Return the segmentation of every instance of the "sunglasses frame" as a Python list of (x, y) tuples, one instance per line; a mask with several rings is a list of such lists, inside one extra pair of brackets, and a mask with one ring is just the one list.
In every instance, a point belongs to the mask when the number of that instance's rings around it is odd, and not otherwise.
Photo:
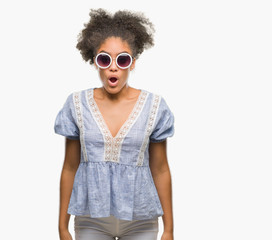
[[(118, 54), (116, 58), (114, 58), (115, 62), (118, 67), (118, 68), (122, 69), (126, 69), (130, 67), (133, 61), (133, 57), (128, 53), (123, 52), (123, 53)], [(105, 69), (111, 66), (113, 59), (110, 54), (104, 52), (100, 52), (100, 53), (96, 55), (95, 60), (97, 66), (102, 69)], [(123, 67), (119, 66), (118, 62), (117, 60), (119, 56), (121, 56), (124, 55), (129, 56), (131, 61), (130, 60), (130, 64), (126, 67)], [(110, 62), (108, 66), (104, 67), (103, 67), (99, 65), (97, 60), (98, 56), (100, 56), (101, 55), (106, 55), (110, 58)]]

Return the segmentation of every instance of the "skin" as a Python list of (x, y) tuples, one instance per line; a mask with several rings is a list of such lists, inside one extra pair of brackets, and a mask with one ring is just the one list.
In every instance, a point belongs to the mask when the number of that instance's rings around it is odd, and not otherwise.
[[(105, 121), (113, 137), (115, 137), (122, 126), (128, 117), (134, 106), (137, 100), (141, 90), (130, 87), (128, 83), (128, 79), (131, 71), (135, 66), (135, 58), (129, 69), (122, 69), (118, 68), (114, 59), (116, 58), (118, 54), (125, 52), (129, 53), (132, 57), (132, 51), (128, 44), (119, 37), (110, 37), (103, 42), (97, 51), (97, 54), (101, 52), (106, 52), (111, 55), (113, 59), (112, 64), (106, 69), (100, 69), (94, 62), (94, 65), (98, 72), (103, 87), (94, 90), (94, 98)], [(110, 86), (109, 81), (110, 76), (115, 75), (118, 79), (118, 84), (115, 86)], [(120, 109), (122, 109), (122, 114), (120, 114)]]
[[(105, 100), (110, 100), (113, 102), (118, 102), (123, 100), (134, 94), (135, 96), (135, 89), (130, 87), (128, 84), (128, 79), (131, 71), (135, 66), (136, 62), (135, 58), (129, 69), (120, 69), (116, 64), (115, 59), (119, 53), (126, 52), (133, 56), (131, 49), (127, 42), (123, 41), (120, 37), (110, 37), (103, 42), (97, 51), (97, 54), (101, 52), (106, 52), (110, 54), (113, 59), (112, 64), (106, 69), (100, 69), (94, 62), (94, 65), (98, 72), (100, 79), (102, 83), (103, 87), (99, 89), (99, 95), (105, 97)], [(118, 77), (118, 85), (113, 87), (109, 86), (108, 79), (112, 74)]]
[[(128, 85), (128, 80), (130, 72), (135, 66), (135, 58), (129, 69), (119, 69), (113, 61), (110, 67), (106, 69), (101, 69), (96, 66), (101, 82), (103, 86), (94, 90), (94, 98), (105, 121), (113, 137), (115, 136), (120, 128), (127, 118), (138, 98), (140, 90), (133, 88)], [(162, 217), (164, 227), (164, 231), (160, 240), (173, 240), (173, 222), (172, 199), (172, 191), (171, 176), (167, 158), (167, 140), (164, 141), (157, 143), (150, 142), (149, 146), (150, 166), (151, 171), (154, 182), (157, 189), (164, 213)], [(72, 190), (74, 178), (80, 162), (80, 141), (66, 138), (65, 143), (65, 155), (60, 182), (60, 199), (59, 222), (59, 235), (61, 240), (71, 240), (72, 238), (68, 230), (70, 216), (67, 212), (69, 202)], [(115, 58), (120, 52), (129, 52), (132, 56), (132, 52), (128, 44), (118, 37), (110, 37), (103, 42), (97, 52), (105, 51)], [(113, 74), (118, 76), (118, 82), (117, 86), (111, 87), (108, 83), (108, 77)], [(120, 114), (120, 107), (122, 110), (122, 114)]]

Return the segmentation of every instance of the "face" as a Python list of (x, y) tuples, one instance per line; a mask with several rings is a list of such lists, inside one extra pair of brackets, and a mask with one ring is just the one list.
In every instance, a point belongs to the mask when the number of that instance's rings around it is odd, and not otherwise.
[(112, 94), (118, 93), (120, 91), (125, 87), (128, 87), (128, 79), (130, 72), (135, 66), (135, 59), (133, 59), (133, 61), (130, 67), (126, 69), (122, 69), (117, 66), (115, 61), (118, 54), (123, 53), (129, 53), (133, 58), (132, 53), (132, 51), (127, 42), (118, 37), (110, 37), (103, 42), (97, 51), (97, 55), (101, 52), (105, 52), (109, 54), (112, 58), (112, 62), (110, 66), (106, 69), (102, 69), (97, 66), (95, 62), (94, 63), (95, 66), (98, 71), (101, 80), (104, 88), (106, 91)]

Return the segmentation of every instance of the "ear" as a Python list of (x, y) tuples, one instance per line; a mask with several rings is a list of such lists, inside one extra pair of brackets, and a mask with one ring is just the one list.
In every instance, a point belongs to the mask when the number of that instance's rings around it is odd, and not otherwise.
[(98, 67), (95, 61), (95, 57), (93, 57), (93, 61), (94, 63), (93, 64), (96, 69), (98, 69)]
[(130, 67), (130, 70), (133, 70), (135, 68), (136, 60), (137, 59), (133, 58), (133, 61)]

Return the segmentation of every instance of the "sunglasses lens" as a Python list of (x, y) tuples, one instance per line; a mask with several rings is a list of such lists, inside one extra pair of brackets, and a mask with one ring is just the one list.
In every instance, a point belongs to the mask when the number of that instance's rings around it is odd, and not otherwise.
[(109, 66), (109, 65), (111, 61), (109, 56), (105, 54), (101, 54), (97, 56), (97, 63), (100, 67), (104, 68), (108, 66)]
[(129, 55), (127, 54), (123, 54), (125, 55), (119, 55), (117, 59), (117, 63), (121, 68), (125, 68), (129, 66), (131, 63), (131, 59)]

